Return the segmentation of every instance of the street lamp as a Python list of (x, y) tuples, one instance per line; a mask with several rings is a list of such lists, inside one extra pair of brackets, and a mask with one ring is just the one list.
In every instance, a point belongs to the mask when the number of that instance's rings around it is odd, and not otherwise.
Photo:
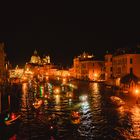
[(136, 87), (135, 92), (136, 96), (137, 100), (136, 98), (136, 102), (138, 105), (139, 95), (139, 91)]
[(139, 90), (137, 89), (135, 89), (135, 93), (138, 94), (139, 92)]

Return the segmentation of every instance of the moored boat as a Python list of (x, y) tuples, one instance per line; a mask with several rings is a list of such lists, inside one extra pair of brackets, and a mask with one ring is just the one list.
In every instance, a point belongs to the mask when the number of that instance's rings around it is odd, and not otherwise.
[(8, 113), (4, 120), (7, 127), (8, 126), (9, 126), (16, 123), (20, 120), (21, 116), (20, 114), (16, 113)]

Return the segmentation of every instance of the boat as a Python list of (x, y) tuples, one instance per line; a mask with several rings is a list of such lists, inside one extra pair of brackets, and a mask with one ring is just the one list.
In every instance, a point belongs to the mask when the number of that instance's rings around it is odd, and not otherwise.
[(125, 105), (125, 102), (120, 98), (116, 96), (111, 96), (110, 98), (112, 102), (112, 104), (113, 104), (118, 107)]
[(73, 96), (73, 92), (69, 91), (66, 93), (66, 97), (68, 98), (72, 98)]
[(20, 121), (21, 115), (17, 113), (15, 113), (11, 112), (13, 113), (8, 113), (6, 117), (4, 119), (6, 126), (9, 126), (16, 123)]
[[(8, 94), (7, 94), (8, 98), (7, 97), (8, 101), (7, 99), (8, 103), (8, 106), (6, 106), (2, 109), (3, 104), (2, 103), (2, 94), (7, 93), (10, 93), (9, 89), (11, 90), (11, 86), (10, 89), (8, 84), (6, 84), (5, 86), (4, 84), (4, 89), (1, 91), (0, 89), (0, 139), (9, 139), (9, 137), (16, 133), (19, 127), (20, 123), (21, 117), (20, 113), (16, 111), (17, 112), (13, 111), (13, 109), (11, 107), (11, 96)], [(17, 86), (17, 85), (16, 84), (12, 86), (14, 89), (16, 85)], [(16, 86), (16, 88), (17, 90), (18, 88)], [(7, 90), (8, 88), (8, 92)]]
[(34, 103), (33, 102), (33, 107), (36, 109), (40, 108), (43, 103), (44, 102), (40, 99), (36, 99)]
[(21, 115), (18, 113), (8, 113), (7, 115), (7, 111), (6, 113), (2, 114), (4, 113), (0, 114), (0, 139), (8, 139), (16, 133), (17, 133), (18, 129), (20, 125), (21, 119)]
[[(0, 108), (0, 114), (3, 124), (7, 126), (12, 126), (10, 125), (15, 124), (20, 120), (21, 116), (19, 113), (16, 113), (11, 110), (10, 105), (10, 94), (8, 97), (8, 106), (9, 106), (6, 110), (2, 111), (1, 110)], [(0, 105), (1, 107), (1, 102)], [(1, 96), (1, 92), (0, 95)], [(1, 97), (0, 98), (1, 101)]]
[(80, 113), (76, 111), (72, 111), (71, 116), (71, 120), (72, 124), (80, 124)]

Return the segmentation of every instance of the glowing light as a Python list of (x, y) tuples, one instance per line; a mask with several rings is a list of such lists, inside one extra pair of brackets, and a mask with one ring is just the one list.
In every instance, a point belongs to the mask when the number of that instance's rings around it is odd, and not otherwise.
[(5, 119), (5, 121), (9, 119), (9, 113)]
[(66, 82), (66, 78), (63, 78), (63, 82)]
[(45, 98), (48, 98), (48, 95), (45, 95)]
[(55, 95), (56, 104), (59, 104), (60, 102), (60, 95)]
[(85, 102), (82, 102), (81, 107), (81, 111), (84, 113), (88, 112), (86, 111), (89, 110), (89, 104), (86, 100)]
[(95, 72), (94, 77), (97, 77), (99, 75), (96, 73)]
[(78, 98), (83, 102), (87, 101), (88, 96), (87, 95), (83, 95)]
[(44, 87), (42, 86), (40, 86), (40, 96), (43, 97), (44, 93)]
[(50, 77), (46, 76), (46, 80), (50, 79), (48, 78)]
[(139, 90), (137, 89), (135, 89), (135, 93), (138, 94), (139, 92)]
[(15, 119), (15, 117), (16, 117), (14, 113), (11, 114), (11, 119)]
[(23, 83), (22, 88), (23, 95), (24, 94), (28, 93), (27, 92), (27, 83)]
[(48, 90), (51, 94), (52, 92), (52, 87), (51, 83), (48, 83)]
[(60, 93), (60, 89), (58, 88), (57, 87), (54, 91), (55, 94), (59, 94)]

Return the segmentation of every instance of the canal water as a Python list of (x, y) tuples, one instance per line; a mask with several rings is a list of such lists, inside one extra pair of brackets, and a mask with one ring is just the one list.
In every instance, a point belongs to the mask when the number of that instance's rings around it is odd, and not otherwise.
[[(51, 90), (53, 89), (51, 83), (40, 84), (26, 83), (22, 84), (21, 92), (17, 92), (22, 96), (18, 96), (18, 99), (15, 91), (16, 96), (11, 99), (17, 102), (13, 102), (13, 109), (18, 109), (21, 114), (21, 120), (20, 125), (16, 126), (19, 128), (8, 138), (11, 140), (45, 140), (49, 139), (53, 140), (57, 139), (64, 140), (105, 140), (119, 140), (140, 139), (140, 106), (128, 99), (124, 96), (122, 96), (117, 93), (113, 92), (109, 89), (105, 88), (104, 84), (91, 82), (74, 81), (70, 83), (68, 87), (61, 85), (61, 92), (54, 95)], [(111, 103), (110, 97), (115, 94), (120, 97), (125, 101), (125, 105), (118, 107)], [(33, 108), (33, 104), (37, 96), (42, 97), (44, 103), (37, 109)], [(54, 115), (56, 119), (57, 117), (56, 125), (52, 126), (54, 130), (49, 129), (49, 118)], [(71, 112), (77, 112), (81, 115), (79, 115), (78, 123), (73, 123), (71, 116)], [(73, 93), (71, 96), (66, 95), (68, 92)], [(49, 98), (43, 98), (46, 93)]]

